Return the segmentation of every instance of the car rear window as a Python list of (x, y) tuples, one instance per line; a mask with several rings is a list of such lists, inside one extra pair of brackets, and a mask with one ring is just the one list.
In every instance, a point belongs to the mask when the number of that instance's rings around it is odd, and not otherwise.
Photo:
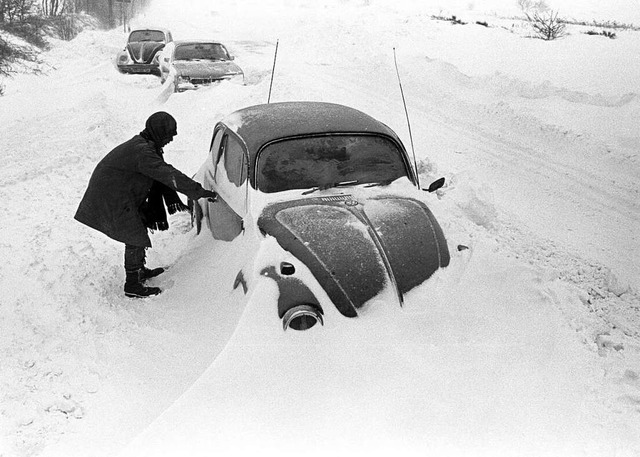
[(182, 44), (177, 46), (174, 55), (176, 60), (195, 60), (199, 59), (208, 60), (228, 60), (229, 57), (225, 49), (222, 45), (214, 43), (199, 43), (197, 44)]
[(141, 30), (139, 31), (135, 31), (131, 32), (128, 42), (142, 42), (147, 41), (160, 42), (164, 42), (165, 38), (163, 31), (147, 30)]
[(285, 190), (330, 186), (341, 182), (354, 181), (361, 183), (388, 183), (407, 175), (403, 154), (395, 143), (384, 137), (372, 135), (352, 135), (348, 134), (287, 139), (269, 145), (260, 151), (257, 162), (257, 188), (266, 193), (278, 192)]

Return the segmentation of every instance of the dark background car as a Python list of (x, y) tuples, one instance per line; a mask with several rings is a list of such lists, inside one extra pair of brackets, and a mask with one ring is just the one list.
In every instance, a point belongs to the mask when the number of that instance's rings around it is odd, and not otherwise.
[[(367, 302), (388, 290), (398, 306), (402, 305), (404, 294), (425, 281), (437, 270), (450, 264), (449, 250), (441, 227), (425, 203), (419, 199), (418, 179), (403, 144), (391, 128), (360, 111), (337, 104), (314, 102), (288, 102), (253, 106), (232, 113), (215, 126), (208, 159), (196, 174), (195, 179), (220, 195), (215, 202), (204, 200), (192, 203), (194, 223), (199, 234), (205, 222), (208, 231), (216, 239), (236, 243), (246, 254), (238, 265), (229, 262), (229, 268), (238, 268), (235, 287), (250, 295), (256, 283), (255, 268), (244, 259), (258, 256), (265, 236), (275, 239), (280, 247), (278, 254), (270, 253), (268, 262), (258, 268), (260, 277), (268, 277), (277, 283), (280, 293), (274, 308), (286, 328), (306, 329), (323, 320), (323, 299), (313, 292), (319, 285), (343, 316), (356, 317)], [(310, 281), (307, 269), (315, 279)]]
[(173, 41), (171, 34), (168, 30), (159, 28), (155, 29), (136, 29), (130, 32), (125, 48), (117, 54), (116, 61), (118, 70), (123, 73), (138, 74), (150, 74), (159, 75), (159, 52), (164, 48), (166, 44)]

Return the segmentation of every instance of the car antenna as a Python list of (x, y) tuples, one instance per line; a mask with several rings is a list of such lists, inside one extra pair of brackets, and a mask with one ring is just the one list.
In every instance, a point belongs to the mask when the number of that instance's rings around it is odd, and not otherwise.
[(273, 80), (275, 69), (277, 56), (279, 41), (279, 39), (277, 39), (276, 44), (274, 56), (271, 78), (269, 90), (267, 105), (270, 101), (273, 81)]
[(408, 126), (409, 137), (412, 151), (417, 183), (419, 189), (420, 187), (420, 181), (417, 164), (415, 151), (410, 122), (406, 103), (402, 85), (397, 62), (396, 53), (396, 49), (394, 46), (393, 50), (395, 67), (401, 94)]

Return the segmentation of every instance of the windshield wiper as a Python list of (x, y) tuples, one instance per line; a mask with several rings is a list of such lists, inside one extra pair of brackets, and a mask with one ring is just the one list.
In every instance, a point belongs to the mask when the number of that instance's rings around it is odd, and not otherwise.
[(382, 180), (375, 182), (373, 182), (365, 186), (366, 188), (381, 186), (386, 186), (390, 184), (398, 178), (393, 178), (391, 179)]
[(316, 187), (309, 190), (303, 192), (302, 195), (306, 195), (320, 190), (324, 190), (337, 187), (341, 187), (353, 185), (358, 184), (359, 180), (351, 180), (349, 181), (344, 181), (338, 182)]

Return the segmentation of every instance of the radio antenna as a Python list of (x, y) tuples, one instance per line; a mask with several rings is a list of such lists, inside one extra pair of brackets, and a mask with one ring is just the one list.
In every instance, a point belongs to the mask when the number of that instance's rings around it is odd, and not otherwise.
[(405, 113), (407, 122), (410, 141), (414, 163), (416, 177), (418, 188), (420, 188), (420, 182), (417, 164), (415, 151), (410, 122), (406, 103), (403, 89), (398, 67), (396, 55), (396, 49), (394, 46), (393, 50), (395, 67), (398, 81), (402, 98)]
[(267, 104), (270, 103), (271, 94), (275, 69), (277, 56), (279, 42), (279, 38), (276, 42), (272, 71), (270, 84), (268, 98)]

